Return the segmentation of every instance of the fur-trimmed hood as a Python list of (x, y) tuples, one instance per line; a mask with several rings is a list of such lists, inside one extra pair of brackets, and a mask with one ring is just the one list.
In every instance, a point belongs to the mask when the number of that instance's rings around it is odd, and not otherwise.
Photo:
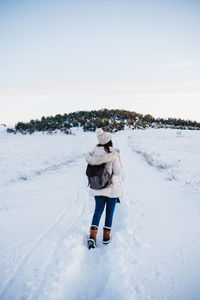
[(110, 147), (111, 153), (106, 153), (106, 152), (103, 147), (98, 147), (96, 146), (94, 150), (92, 152), (88, 152), (86, 155), (86, 160), (88, 164), (95, 165), (99, 165), (103, 163), (107, 163), (110, 162), (116, 158), (118, 154), (116, 149)]

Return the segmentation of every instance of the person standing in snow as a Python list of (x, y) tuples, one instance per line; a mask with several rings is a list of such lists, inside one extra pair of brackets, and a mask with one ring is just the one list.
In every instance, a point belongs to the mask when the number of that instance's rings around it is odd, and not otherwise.
[(116, 203), (119, 202), (119, 198), (123, 196), (123, 189), (121, 181), (120, 174), (122, 170), (122, 166), (119, 149), (113, 147), (112, 138), (111, 134), (107, 133), (100, 128), (95, 131), (96, 132), (98, 143), (92, 152), (89, 152), (86, 156), (86, 160), (88, 164), (94, 166), (98, 166), (104, 164), (106, 170), (110, 175), (111, 180), (108, 186), (101, 189), (94, 189), (90, 187), (91, 192), (95, 199), (95, 209), (92, 220), (90, 228), (90, 233), (88, 241), (88, 245), (89, 249), (96, 247), (96, 238), (98, 230), (99, 223), (103, 212), (106, 206), (105, 224), (103, 228), (103, 243), (107, 245), (110, 241), (110, 235), (113, 217), (114, 212)]

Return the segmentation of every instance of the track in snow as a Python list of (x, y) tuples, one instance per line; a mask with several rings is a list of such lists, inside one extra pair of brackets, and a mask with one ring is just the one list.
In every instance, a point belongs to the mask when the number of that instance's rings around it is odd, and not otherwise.
[[(81, 209), (77, 209), (78, 203), (77, 198), (79, 194), (77, 189), (77, 195), (74, 195), (75, 200), (72, 207), (68, 206), (63, 213), (59, 218), (44, 235), (42, 235), (33, 247), (28, 252), (24, 257), (14, 273), (8, 281), (6, 285), (0, 295), (0, 298), (5, 299), (15, 299), (15, 295), (16, 291), (20, 292), (22, 298), (27, 299), (33, 294), (33, 297), (37, 299), (34, 295), (39, 293), (40, 289), (45, 281), (46, 275), (50, 273), (51, 268), (53, 265), (54, 272), (56, 275), (56, 267), (60, 268), (60, 260), (65, 257), (68, 250), (68, 247), (73, 245), (73, 240), (71, 245), (67, 246), (68, 242), (68, 236), (72, 230), (72, 227), (75, 227), (78, 222), (77, 221), (80, 217), (83, 212), (83, 206)], [(74, 223), (69, 226), (70, 218), (73, 218)]]
[[(177, 198), (181, 196), (170, 184), (165, 182), (159, 173), (144, 162), (129, 146), (129, 137), (122, 136), (117, 141), (120, 148), (124, 165), (123, 180), (126, 194), (121, 204), (117, 205), (113, 223), (112, 236), (112, 243), (106, 246), (101, 245), (102, 235), (102, 229), (99, 230), (97, 241), (99, 247), (93, 250), (88, 251), (85, 241), (85, 236), (88, 232), (94, 205), (93, 200), (89, 198), (84, 179), (85, 162), (71, 164), (67, 177), (76, 184), (69, 187), (66, 208), (47, 232), (43, 234), (23, 258), (1, 291), (0, 298), (4, 300), (17, 299), (71, 299), (89, 300), (100, 299), (106, 300), (115, 299), (119, 300), (146, 299), (194, 299), (199, 292), (198, 285), (199, 276), (194, 269), (193, 282), (190, 286), (186, 287), (182, 295), (183, 287), (181, 277), (187, 283), (189, 271), (192, 265), (187, 264), (189, 250), (193, 251), (197, 242), (195, 237), (190, 238), (184, 223), (191, 210), (188, 204), (188, 212), (180, 209), (180, 203), (186, 201)], [(60, 174), (55, 169), (55, 175), (59, 181)], [(198, 259), (194, 257), (192, 262), (199, 263)], [(177, 211), (179, 218), (179, 223), (177, 223)], [(170, 239), (166, 239), (166, 235), (170, 235)], [(41, 176), (36, 180), (43, 180)], [(194, 228), (194, 236), (196, 232)]]

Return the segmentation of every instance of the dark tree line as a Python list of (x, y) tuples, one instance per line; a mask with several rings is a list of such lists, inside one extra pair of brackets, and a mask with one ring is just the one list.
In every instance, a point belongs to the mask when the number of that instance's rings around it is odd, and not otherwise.
[(171, 118), (166, 119), (160, 118), (155, 119), (151, 114), (143, 115), (138, 113), (125, 110), (115, 109), (100, 109), (102, 110), (83, 111), (79, 111), (61, 115), (59, 114), (52, 116), (43, 117), (39, 120), (30, 120), (30, 122), (18, 122), (15, 126), (15, 128), (8, 128), (7, 131), (15, 133), (19, 132), (25, 134), (31, 134), (36, 131), (39, 131), (51, 133), (58, 130), (67, 134), (71, 134), (71, 127), (82, 127), (84, 131), (94, 131), (98, 128), (103, 128), (111, 132), (122, 130), (127, 126), (133, 129), (143, 129), (152, 127), (155, 128), (172, 128), (181, 129), (200, 130), (200, 123), (194, 121)]

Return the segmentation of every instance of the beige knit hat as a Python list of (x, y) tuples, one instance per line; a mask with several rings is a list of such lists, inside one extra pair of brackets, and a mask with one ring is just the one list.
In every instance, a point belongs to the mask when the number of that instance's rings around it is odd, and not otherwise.
[(96, 133), (99, 144), (104, 145), (108, 143), (112, 138), (111, 134), (108, 133), (102, 130), (102, 128), (98, 128), (96, 131)]

